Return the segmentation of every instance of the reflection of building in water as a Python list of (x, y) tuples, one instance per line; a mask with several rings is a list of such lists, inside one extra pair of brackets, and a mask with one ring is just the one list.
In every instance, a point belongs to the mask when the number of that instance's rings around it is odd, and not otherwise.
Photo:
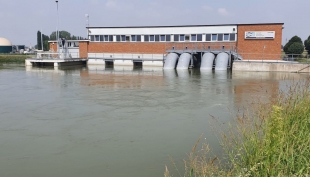
[(161, 68), (147, 68), (133, 69), (133, 67), (123, 67), (105, 68), (105, 66), (95, 65), (92, 66), (88, 66), (88, 70), (84, 70), (80, 73), (82, 85), (94, 86), (99, 85), (104, 88), (108, 88), (121, 89), (119, 88), (128, 89), (133, 89), (142, 88), (145, 86), (153, 85), (155, 87), (164, 85), (164, 79), (163, 74)]
[(272, 98), (276, 98), (280, 90), (286, 90), (287, 86), (293, 83), (292, 82), (300, 79), (304, 79), (308, 75), (303, 75), (291, 73), (267, 72), (239, 72), (233, 71), (232, 77), (234, 84), (235, 103), (239, 104), (244, 103), (261, 100), (262, 101), (271, 101)]

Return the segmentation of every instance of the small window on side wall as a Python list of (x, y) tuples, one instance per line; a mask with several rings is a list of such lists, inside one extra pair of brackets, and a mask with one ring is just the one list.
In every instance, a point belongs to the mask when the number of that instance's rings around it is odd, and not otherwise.
[(211, 41), (211, 34), (206, 34), (206, 41)]
[(224, 34), (224, 41), (229, 41), (229, 34)]
[(191, 34), (191, 41), (197, 41), (197, 35), (195, 34)]
[(136, 41), (136, 35), (131, 35), (131, 41), (134, 42)]
[(144, 40), (145, 42), (149, 42), (149, 35), (144, 35)]
[(197, 41), (202, 41), (202, 34), (197, 34)]
[(218, 34), (218, 41), (223, 41), (223, 34)]
[(150, 35), (150, 41), (153, 42), (155, 41), (155, 36), (154, 35)]
[(235, 41), (235, 35), (236, 34), (232, 33), (230, 35), (230, 41)]
[(160, 35), (160, 41), (166, 41), (166, 35)]
[(180, 35), (180, 41), (185, 41), (185, 35), (181, 34), (183, 35)]
[(109, 35), (109, 41), (112, 42), (113, 42), (113, 35)]
[(109, 36), (108, 35), (104, 35), (104, 41), (107, 42), (109, 41)]
[(141, 42), (141, 35), (137, 35), (137, 41), (140, 42)]
[(159, 40), (159, 35), (155, 35), (155, 41), (158, 42)]
[(212, 41), (217, 41), (217, 34), (212, 34)]
[(95, 41), (100, 41), (99, 35), (95, 35)]
[(174, 41), (179, 41), (179, 35), (174, 35)]
[(170, 41), (169, 42), (171, 41), (171, 36), (170, 35), (166, 35), (166, 41)]
[(121, 36), (120, 35), (116, 35), (116, 41), (119, 42), (121, 41)]

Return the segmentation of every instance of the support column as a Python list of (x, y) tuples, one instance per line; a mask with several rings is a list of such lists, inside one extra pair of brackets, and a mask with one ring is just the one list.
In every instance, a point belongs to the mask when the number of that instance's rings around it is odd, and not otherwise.
[(28, 66), (32, 66), (32, 63), (26, 59), (25, 61), (25, 65)]

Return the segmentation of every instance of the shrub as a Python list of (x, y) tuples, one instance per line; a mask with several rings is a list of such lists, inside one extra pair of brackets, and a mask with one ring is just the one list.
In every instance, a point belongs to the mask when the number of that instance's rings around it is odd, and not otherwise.
[(284, 47), (283, 49), (286, 54), (288, 54), (288, 50), (290, 46), (294, 43), (298, 43), (303, 44), (303, 43), (300, 37), (296, 36), (292, 37)]
[(304, 48), (303, 44), (296, 42), (294, 42), (294, 43), (290, 45), (286, 53), (287, 54), (302, 54), (304, 50)]

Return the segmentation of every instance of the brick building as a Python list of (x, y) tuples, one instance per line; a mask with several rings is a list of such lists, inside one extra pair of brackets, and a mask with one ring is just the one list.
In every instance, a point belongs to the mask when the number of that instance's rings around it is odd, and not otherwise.
[[(124, 27), (87, 27), (88, 35), (89, 40), (77, 41), (68, 41), (70, 44), (69, 50), (74, 48), (80, 58), (88, 58), (90, 62), (101, 63), (96, 59), (104, 59), (104, 61), (114, 61), (114, 63), (121, 62), (124, 64), (133, 61), (117, 61), (113, 59), (142, 59), (146, 58), (150, 59), (150, 65), (155, 64), (160, 64), (167, 54), (176, 51), (196, 51), (202, 56), (204, 52), (221, 51), (236, 53), (235, 58), (247, 60), (277, 60), (281, 59), (282, 30), (284, 23), (263, 23), (259, 24), (238, 24), (216, 25), (199, 25), (177, 26), (146, 26)], [(50, 41), (51, 49), (57, 51), (57, 44), (55, 49), (54, 41)], [(200, 61), (202, 57), (197, 56)]]

